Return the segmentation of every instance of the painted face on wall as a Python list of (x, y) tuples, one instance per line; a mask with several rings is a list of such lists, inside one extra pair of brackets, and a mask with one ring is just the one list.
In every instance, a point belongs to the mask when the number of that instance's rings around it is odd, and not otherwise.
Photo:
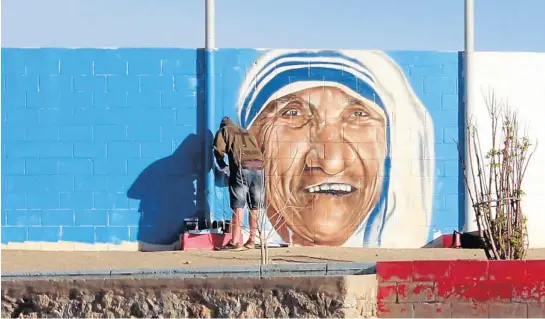
[(248, 67), (240, 87), (236, 105), (240, 125), (255, 135), (265, 156), (266, 188), (266, 217), (260, 224), (270, 237), (269, 243), (304, 245), (367, 247), (421, 247), (429, 241), (435, 168), (434, 128), (432, 118), (412, 88), (402, 69), (388, 54), (379, 51), (339, 50), (267, 50)]
[(267, 215), (284, 241), (300, 245), (318, 245), (335, 246), (342, 245), (354, 233), (378, 202), (382, 188), (386, 152), (386, 116), (374, 102), (364, 98), (350, 90), (331, 86), (322, 86), (304, 89), (278, 98), (269, 103), (257, 117), (250, 129), (260, 143), (266, 158), (266, 185), (269, 205)]

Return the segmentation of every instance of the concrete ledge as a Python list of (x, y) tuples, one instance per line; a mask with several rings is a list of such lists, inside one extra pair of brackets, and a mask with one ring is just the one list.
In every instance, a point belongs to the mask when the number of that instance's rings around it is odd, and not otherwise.
[(208, 278), (231, 277), (288, 277), (311, 276), (338, 276), (376, 274), (376, 263), (346, 262), (348, 263), (319, 263), (297, 264), (275, 264), (251, 266), (220, 267), (186, 268), (142, 269), (114, 269), (74, 271), (44, 272), (2, 272), (1, 280), (64, 279), (123, 278)]
[(361, 275), (376, 274), (376, 262), (344, 262), (342, 263), (327, 263), (327, 275), (331, 275), (335, 276), (338, 275), (342, 276), (347, 275)]
[(307, 263), (305, 264), (272, 264), (260, 266), (261, 275), (265, 277), (271, 277), (280, 276), (284, 277), (307, 276), (327, 276), (327, 263)]

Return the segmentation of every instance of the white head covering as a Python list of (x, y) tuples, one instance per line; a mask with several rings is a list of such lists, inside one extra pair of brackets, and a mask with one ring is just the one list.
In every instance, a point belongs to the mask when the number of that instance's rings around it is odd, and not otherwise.
[(238, 107), (239, 120), (242, 127), (249, 128), (262, 110), (274, 99), (309, 88), (326, 86), (335, 87), (356, 98), (374, 101), (383, 111), (387, 120), (387, 157), (385, 163), (385, 180), (383, 190), (378, 204), (364, 221), (359, 229), (344, 246), (389, 247), (421, 247), (428, 242), (432, 207), (434, 160), (434, 141), (432, 120), (397, 64), (383, 52), (374, 51), (286, 50), (271, 50), (265, 52), (250, 68), (240, 88)]

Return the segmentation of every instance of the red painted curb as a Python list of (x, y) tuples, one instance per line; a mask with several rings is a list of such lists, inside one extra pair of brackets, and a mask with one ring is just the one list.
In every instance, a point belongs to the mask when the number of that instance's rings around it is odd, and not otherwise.
[(385, 317), (494, 317), (507, 317), (526, 318), (531, 316), (545, 317), (545, 260), (513, 261), (457, 260), (429, 260), (425, 261), (399, 261), (377, 262), (378, 298), (378, 317)]

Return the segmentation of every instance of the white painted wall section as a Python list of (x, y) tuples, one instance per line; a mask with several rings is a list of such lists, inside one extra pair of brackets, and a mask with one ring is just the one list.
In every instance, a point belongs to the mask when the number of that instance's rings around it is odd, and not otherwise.
[(491, 146), (485, 143), (490, 139), (490, 126), (485, 101), (483, 94), (494, 91), (497, 97), (507, 99), (510, 106), (518, 111), (521, 126), (527, 125), (528, 135), (532, 141), (538, 141), (538, 147), (529, 165), (523, 184), (523, 189), (527, 195), (523, 200), (523, 206), (524, 212), (528, 219), (528, 231), (530, 248), (545, 248), (545, 209), (544, 205), (545, 193), (545, 53), (489, 52), (474, 52), (472, 63), (473, 71), (472, 87), (476, 92), (468, 110), (468, 117), (473, 115), (477, 122), (482, 143), (485, 150)]

